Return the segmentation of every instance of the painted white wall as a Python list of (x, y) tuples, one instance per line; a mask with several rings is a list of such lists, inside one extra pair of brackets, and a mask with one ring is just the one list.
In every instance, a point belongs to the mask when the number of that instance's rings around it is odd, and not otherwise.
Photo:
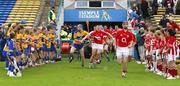
[[(115, 1), (116, 3), (116, 8), (114, 9), (118, 9), (127, 8), (128, 5), (127, 0), (112, 0), (111, 1)], [(85, 1), (83, 0), (64, 0), (64, 8), (67, 9), (76, 9), (74, 8), (75, 2), (76, 1)], [(103, 1), (109, 1), (111, 0), (102, 0)], [(87, 0), (87, 1), (88, 1), (89, 0)]]
[(64, 0), (64, 7), (65, 9), (70, 6), (74, 4), (75, 2), (75, 0)]
[(128, 3), (127, 5), (127, 0), (115, 0), (116, 3), (121, 7), (127, 9)]

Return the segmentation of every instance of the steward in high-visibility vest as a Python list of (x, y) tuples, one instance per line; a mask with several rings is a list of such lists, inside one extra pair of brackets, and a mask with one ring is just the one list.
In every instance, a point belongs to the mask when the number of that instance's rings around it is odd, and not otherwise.
[(48, 22), (51, 23), (49, 22), (54, 21), (54, 23), (56, 19), (55, 10), (54, 12), (54, 7), (49, 11), (48, 18)]
[(60, 34), (61, 36), (61, 40), (71, 40), (72, 37), (72, 33), (68, 33), (62, 29)]

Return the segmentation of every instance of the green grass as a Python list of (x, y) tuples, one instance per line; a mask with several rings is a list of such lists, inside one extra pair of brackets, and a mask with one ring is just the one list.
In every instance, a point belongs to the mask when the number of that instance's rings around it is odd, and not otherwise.
[(145, 72), (144, 67), (144, 65), (139, 65), (137, 64), (133, 61), (129, 63), (129, 66), (128, 75), (126, 79), (122, 79), (120, 69), (121, 69), (120, 65), (117, 64), (116, 61), (112, 61), (108, 63), (104, 58), (103, 62), (99, 65), (98, 64), (96, 69), (88, 69), (88, 63), (89, 61), (87, 60), (85, 68), (81, 68), (80, 63), (79, 61), (75, 60), (70, 64), (64, 58), (64, 60), (55, 64), (49, 64), (38, 67), (25, 69), (23, 72), (23, 77), (19, 78), (11, 78), (6, 76), (6, 72), (4, 68), (4, 63), (0, 63), (0, 86), (180, 86), (180, 80), (167, 80), (162, 77), (149, 72)]

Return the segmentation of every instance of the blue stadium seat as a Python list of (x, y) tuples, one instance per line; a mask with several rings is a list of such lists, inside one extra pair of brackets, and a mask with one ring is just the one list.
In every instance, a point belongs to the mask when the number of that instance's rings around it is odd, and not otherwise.
[(0, 0), (0, 27), (4, 22), (5, 24), (5, 20), (6, 21), (8, 17), (16, 2), (16, 0)]
[(6, 22), (4, 20), (0, 20), (1, 24), (2, 23)]
[(10, 13), (6, 11), (4, 12), (0, 12), (0, 15), (5, 15)]
[(0, 17), (0, 20), (6, 20), (6, 17)]
[(8, 17), (10, 15), (0, 15), (3, 17)]
[(13, 7), (15, 5), (1, 5), (1, 7)]

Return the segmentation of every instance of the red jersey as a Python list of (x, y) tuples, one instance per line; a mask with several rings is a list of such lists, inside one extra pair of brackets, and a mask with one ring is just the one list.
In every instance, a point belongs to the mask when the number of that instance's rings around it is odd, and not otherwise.
[(156, 37), (154, 39), (154, 44), (153, 48), (154, 50), (159, 49), (160, 49), (160, 40), (161, 42), (160, 38)]
[(150, 52), (152, 51), (152, 48), (151, 43), (153, 42), (152, 39), (153, 39), (152, 35), (148, 33), (149, 34), (146, 34), (144, 38), (145, 40), (145, 46), (147, 51)]
[[(108, 35), (110, 34), (105, 34), (103, 37), (103, 43), (106, 43), (107, 41)], [(108, 33), (107, 31), (106, 33)]]
[(167, 48), (169, 49), (168, 54), (174, 55), (178, 55), (179, 51), (178, 53), (179, 46), (178, 48), (176, 37), (175, 36), (171, 36), (167, 38)]
[(161, 49), (164, 49), (166, 45), (166, 40), (164, 39), (160, 39), (159, 47), (160, 46), (159, 48)]
[(173, 21), (171, 24), (171, 28), (175, 30), (178, 29), (176, 30), (180, 31), (180, 29), (178, 25), (177, 26), (176, 22)]
[(131, 42), (133, 41), (133, 34), (131, 32), (124, 30), (118, 30), (115, 36), (116, 42), (119, 47), (128, 47)]
[(104, 43), (104, 40), (103, 40), (105, 36), (109, 36), (109, 34), (101, 30), (99, 31), (92, 31), (90, 34), (90, 35), (93, 39), (93, 43), (102, 44)]
[(118, 30), (114, 29), (112, 31), (111, 29), (111, 34), (114, 38), (117, 33), (117, 31)]
[(159, 43), (155, 43), (158, 42), (158, 41), (156, 37), (152, 37), (150, 41), (150, 50), (153, 51), (151, 50), (156, 50), (157, 46), (155, 45)]
[(151, 38), (150, 34), (146, 34), (144, 38), (145, 40), (145, 46), (147, 49), (150, 45), (150, 42)]
[(104, 29), (104, 31), (110, 34), (111, 34), (111, 33), (110, 29)]

